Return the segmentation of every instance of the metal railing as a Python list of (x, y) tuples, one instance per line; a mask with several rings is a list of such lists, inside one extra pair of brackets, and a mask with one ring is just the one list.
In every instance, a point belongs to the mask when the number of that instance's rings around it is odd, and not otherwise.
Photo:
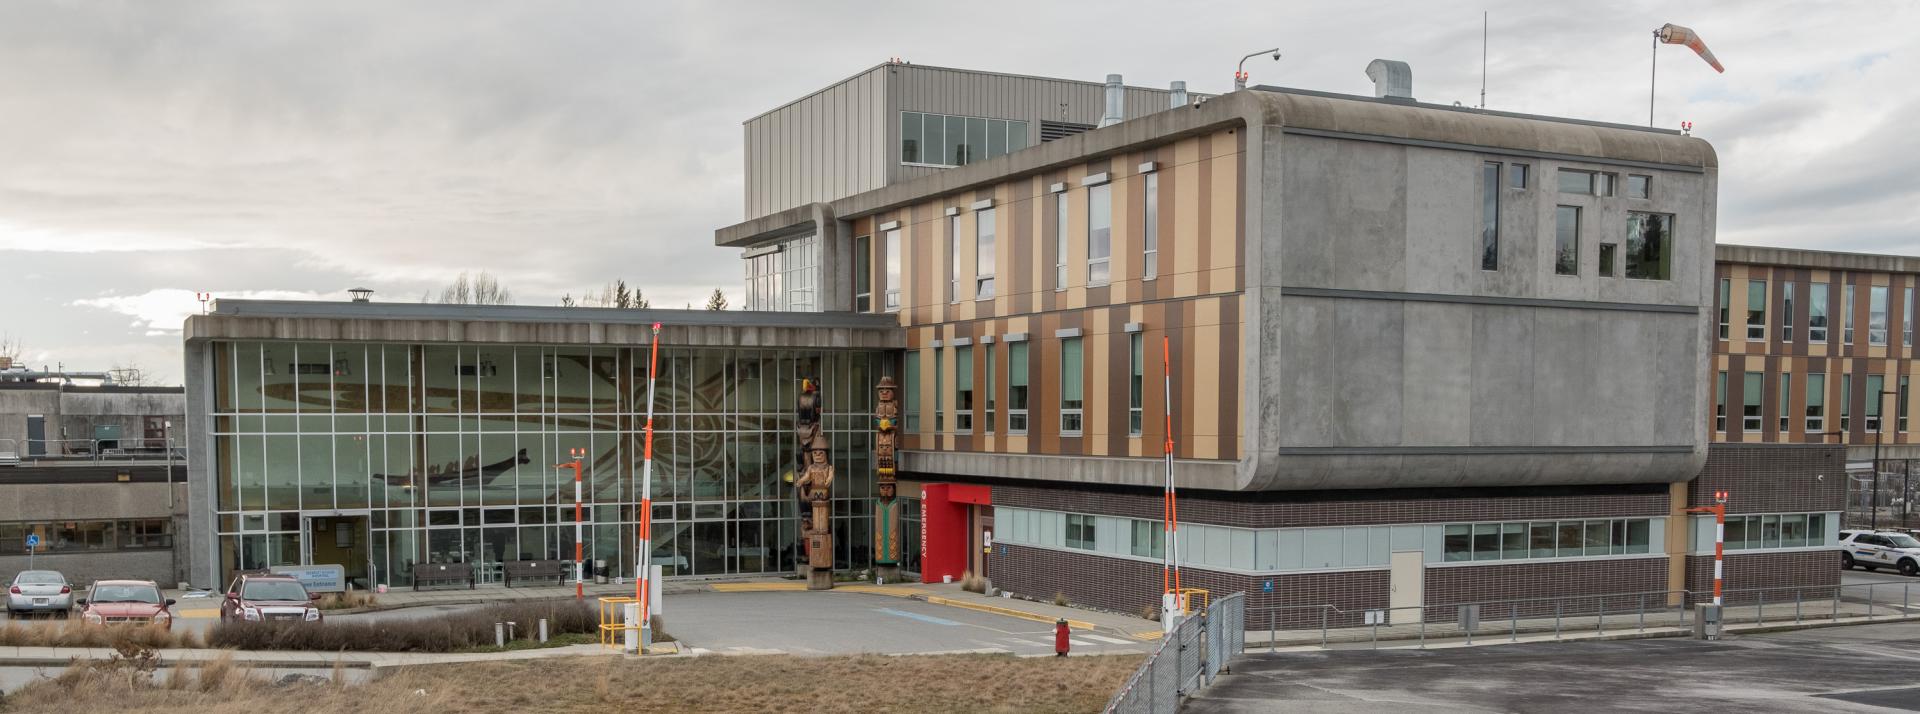
[(104, 439), (0, 439), (0, 453), (9, 453), (18, 457), (22, 463), (48, 461), (98, 461), (161, 460), (170, 457), (182, 461), (186, 460), (189, 451), (175, 440), (138, 438)]
[[(1522, 635), (1562, 638), (1570, 634), (1605, 635), (1609, 630), (1643, 632), (1650, 628), (1686, 628), (1691, 624), (1691, 605), (1712, 601), (1711, 591), (1669, 590), (1470, 601), (1414, 606), (1348, 609), (1332, 605), (1276, 606), (1256, 608), (1249, 614), (1254, 634), (1264, 636), (1267, 651), (1303, 646), (1330, 649), (1337, 645), (1379, 647), (1382, 640), (1406, 642), (1403, 646), (1425, 647), (1429, 639), (1463, 639), (1468, 644), (1491, 637), (1517, 643)], [(1723, 590), (1723, 624), (1757, 624), (1920, 616), (1915, 610), (1913, 583), (1865, 583), (1850, 585), (1785, 586)]]
[(1220, 672), (1225, 671), (1231, 659), (1244, 651), (1246, 593), (1234, 593), (1214, 601), (1204, 608), (1180, 620), (1108, 703), (1105, 712), (1158, 714), (1176, 712), (1183, 698), (1209, 685)]

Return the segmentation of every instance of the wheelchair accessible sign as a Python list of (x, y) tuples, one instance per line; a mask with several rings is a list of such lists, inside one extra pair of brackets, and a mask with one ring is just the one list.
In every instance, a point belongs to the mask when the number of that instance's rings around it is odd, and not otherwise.
[(25, 542), (27, 550), (31, 551), (39, 547), (40, 543), (40, 536), (36, 533), (31, 533), (26, 536)]

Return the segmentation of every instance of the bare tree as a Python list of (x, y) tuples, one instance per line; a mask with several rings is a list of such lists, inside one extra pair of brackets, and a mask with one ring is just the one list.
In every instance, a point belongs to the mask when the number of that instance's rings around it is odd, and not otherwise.
[(434, 302), (445, 304), (503, 305), (511, 303), (511, 292), (495, 278), (484, 270), (471, 275), (464, 270), (454, 281), (442, 289), (437, 299), (423, 299), (423, 302)]
[(728, 301), (721, 289), (715, 287), (706, 304), (706, 309), (716, 311), (724, 310), (728, 308)]
[(155, 382), (137, 362), (116, 362), (107, 373), (112, 377), (114, 385), (136, 387), (155, 386)]
[(16, 364), (20, 364), (24, 356), (24, 348), (19, 338), (9, 333), (0, 333), (0, 367)]
[(569, 292), (561, 298), (560, 303), (562, 307), (574, 307), (578, 305)]

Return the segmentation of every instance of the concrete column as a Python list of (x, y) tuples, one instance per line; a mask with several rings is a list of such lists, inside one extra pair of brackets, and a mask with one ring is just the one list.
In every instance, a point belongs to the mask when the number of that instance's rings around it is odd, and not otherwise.
[(176, 429), (175, 439), (187, 445), (187, 565), (188, 580), (196, 587), (217, 588), (219, 575), (218, 541), (215, 532), (217, 521), (214, 499), (215, 487), (213, 462), (216, 455), (210, 420), (213, 377), (212, 343), (204, 340), (187, 340), (184, 345), (184, 370), (186, 389), (186, 412), (184, 429)]
[[(1667, 522), (1666, 547), (1668, 558), (1668, 574), (1666, 590), (1677, 591), (1686, 588), (1686, 570), (1691, 517), (1687, 514), (1689, 482), (1670, 484), (1669, 511)], [(1667, 605), (1672, 607), (1683, 606), (1684, 596), (1676, 591), (1668, 594)]]

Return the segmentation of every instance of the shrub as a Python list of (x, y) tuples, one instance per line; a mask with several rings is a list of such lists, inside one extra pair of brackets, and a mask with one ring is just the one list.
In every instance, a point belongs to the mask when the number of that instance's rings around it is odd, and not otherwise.
[(446, 652), (493, 646), (495, 622), (516, 622), (515, 639), (530, 639), (537, 636), (537, 620), (548, 619), (550, 635), (598, 632), (597, 615), (592, 604), (562, 599), (558, 601), (503, 603), (432, 619), (385, 619), (375, 622), (222, 622), (211, 630), (208, 640), (212, 646), (254, 650), (377, 651), (394, 652)]
[(331, 593), (324, 596), (317, 602), (317, 607), (324, 611), (329, 610), (340, 610), (366, 608), (374, 605), (376, 600), (373, 594), (362, 591), (353, 591), (351, 592)]
[(1053, 605), (1064, 607), (1069, 605), (1069, 602), (1063, 591), (1057, 591), (1053, 599)]
[(108, 625), (88, 624), (76, 619), (43, 626), (24, 626), (12, 623), (0, 628), (0, 646), (81, 647), (116, 648), (126, 645), (155, 649), (201, 647), (202, 641), (198, 634), (190, 630), (170, 631), (158, 625)]
[(987, 586), (986, 579), (975, 575), (970, 569), (963, 572), (961, 580), (961, 586), (963, 590), (976, 593), (984, 594)]

